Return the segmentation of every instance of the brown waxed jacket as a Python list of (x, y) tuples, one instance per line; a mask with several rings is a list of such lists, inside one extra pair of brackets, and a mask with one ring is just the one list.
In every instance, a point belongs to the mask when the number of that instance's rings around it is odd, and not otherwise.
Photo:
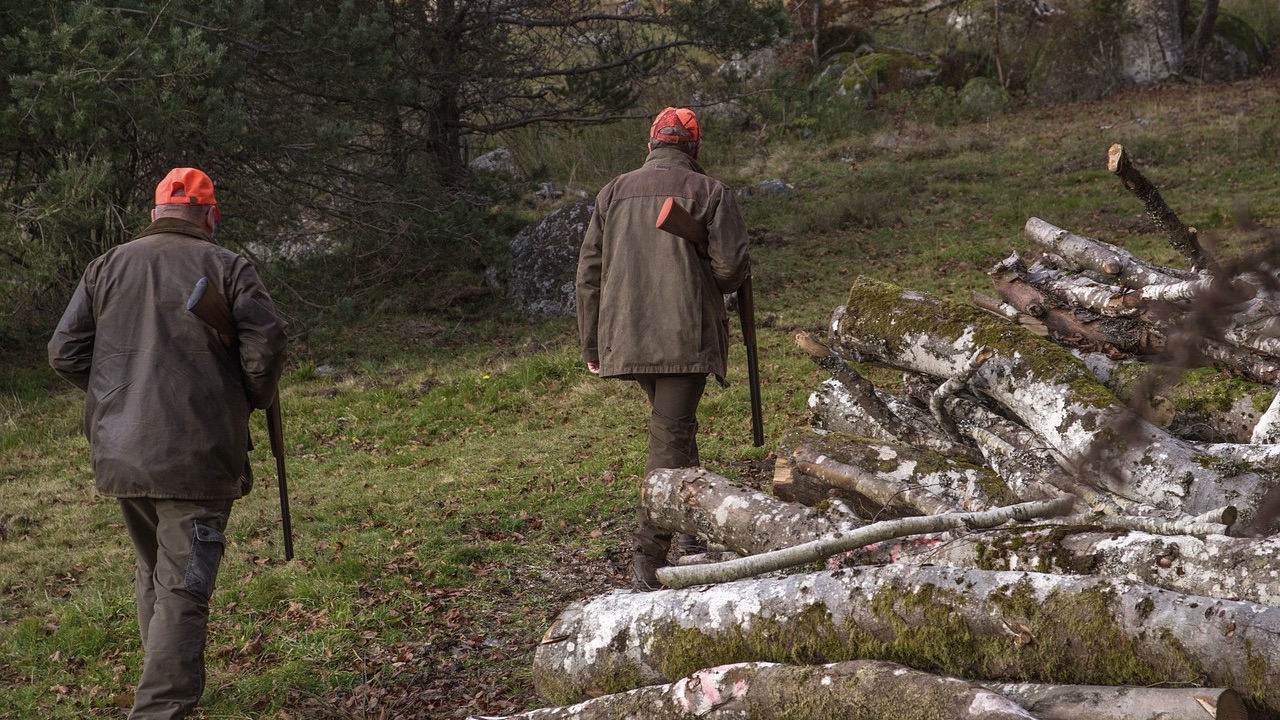
[[(113, 248), (89, 264), (49, 344), (49, 363), (58, 374), (85, 390), (84, 431), (89, 441), (98, 491), (107, 496), (197, 500), (241, 498), (251, 484), (247, 461), (248, 418), (253, 408), (266, 408), (274, 398), (284, 362), (285, 325), (255, 269), (243, 257), (214, 243), (211, 236), (197, 225), (175, 218), (160, 218), (130, 242)], [(185, 308), (199, 278), (207, 277), (228, 302), (236, 325), (238, 348), (224, 348), (213, 330)]]
[[(713, 374), (723, 383), (727, 365), (728, 329), (723, 294), (737, 290), (749, 272), (747, 229), (730, 188), (705, 174), (693, 158), (675, 147), (660, 147), (652, 151), (642, 167), (615, 178), (600, 191), (580, 253), (577, 277), (577, 317), (584, 360), (599, 363), (601, 377), (629, 377), (634, 374)], [(688, 241), (654, 227), (665, 198), (672, 197), (708, 230), (708, 244), (703, 252)]]

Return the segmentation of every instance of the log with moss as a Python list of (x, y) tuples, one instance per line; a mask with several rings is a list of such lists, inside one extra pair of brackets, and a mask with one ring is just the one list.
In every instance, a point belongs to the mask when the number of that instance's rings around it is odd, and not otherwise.
[(855, 516), (837, 511), (821, 512), (806, 506), (782, 501), (775, 497), (742, 486), (724, 477), (700, 468), (656, 469), (643, 481), (639, 503), (648, 509), (650, 520), (658, 526), (674, 532), (697, 536), (713, 544), (722, 545), (740, 555), (757, 554), (836, 534), (847, 533), (866, 524)]
[(1119, 361), (1097, 354), (1086, 354), (1081, 358), (1090, 370), (1117, 398), (1130, 406), (1151, 407), (1166, 405), (1169, 409), (1167, 421), (1161, 425), (1180, 439), (1198, 442), (1251, 444), (1269, 442), (1266, 438), (1275, 420), (1263, 420), (1280, 416), (1280, 412), (1268, 414), (1277, 396), (1276, 386), (1250, 382), (1213, 368), (1184, 369), (1166, 365), (1133, 361)]
[(836, 312), (831, 328), (841, 353), (864, 361), (944, 379), (964, 373), (973, 352), (983, 346), (995, 353), (975, 374), (969, 386), (1044, 440), (1074, 475), (1097, 479), (1105, 489), (1133, 500), (1194, 515), (1233, 503), (1242, 509), (1242, 526), (1254, 532), (1253, 514), (1275, 482), (1235, 463), (1221, 463), (1200, 445), (1176, 438), (1120, 404), (1071, 352), (977, 309), (863, 277), (853, 285), (847, 305)]
[(921, 672), (893, 663), (878, 661), (852, 661), (816, 666), (801, 666), (762, 662), (737, 663), (701, 670), (674, 682), (595, 697), (570, 706), (541, 709), (502, 718), (476, 718), (472, 720), (726, 720), (748, 718), (755, 720), (831, 720), (835, 717), (850, 720), (934, 720), (941, 717), (956, 720), (1038, 720), (1013, 701), (980, 686), (961, 680)]
[(844, 566), (871, 565), (894, 562), (1001, 570), (1028, 570), (1061, 574), (1092, 574), (1125, 578), (1184, 594), (1280, 606), (1280, 535), (1262, 539), (1229, 537), (1221, 535), (1161, 535), (1133, 530), (1105, 530), (1085, 522), (1069, 525), (1054, 525), (973, 533), (965, 531), (888, 540), (855, 550), (841, 557)]
[(1280, 608), (1182, 594), (1123, 579), (925, 566), (892, 565), (876, 568), (840, 570), (649, 593), (616, 592), (570, 605), (556, 619), (534, 654), (533, 678), (540, 696), (556, 704), (667, 682), (723, 663), (755, 660), (817, 664), (854, 659), (884, 659), (925, 671), (978, 680), (1016, 678), (1031, 682), (1101, 685), (1201, 684), (1232, 689), (1248, 703), (1271, 712), (1280, 711)]

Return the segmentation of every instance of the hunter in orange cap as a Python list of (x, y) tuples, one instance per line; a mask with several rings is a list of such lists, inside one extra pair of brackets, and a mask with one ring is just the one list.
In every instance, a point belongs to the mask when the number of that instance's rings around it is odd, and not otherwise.
[[(174, 168), (157, 187), (151, 224), (130, 241), (113, 247), (88, 265), (48, 346), (50, 366), (85, 392), (84, 423), (98, 493), (116, 499), (135, 554), (135, 597), (143, 660), (130, 720), (174, 720), (188, 717), (200, 700), (206, 682), (205, 659), (211, 600), (228, 539), (227, 528), (233, 502), (248, 492), (252, 478), (248, 455), (250, 411), (269, 407), (276, 397), (287, 342), (284, 323), (258, 273), (246, 258), (214, 242), (219, 218), (213, 184), (205, 173), (191, 168)], [(187, 306), (196, 287), (216, 292), (219, 300), (234, 335), (229, 343)]]
[(696, 160), (701, 142), (701, 132), (698, 120), (694, 112), (687, 108), (668, 107), (658, 114), (650, 129), (649, 149), (652, 150), (663, 145), (676, 145)]
[[(600, 190), (580, 251), (576, 280), (578, 325), (583, 358), (591, 374), (634, 382), (645, 392), (650, 408), (645, 476), (659, 468), (697, 467), (701, 464), (697, 440), (698, 408), (710, 376), (723, 383), (727, 371), (728, 333), (723, 295), (738, 290), (749, 270), (748, 234), (733, 192), (727, 185), (708, 176), (696, 160), (702, 139), (698, 118), (689, 108), (667, 107), (657, 115), (649, 131), (648, 154), (641, 168), (617, 176)], [(644, 590), (660, 587), (657, 571), (668, 564), (674, 536), (655, 523), (644, 506), (639, 506), (633, 542), (633, 589)], [(680, 205), (706, 230), (706, 240), (698, 244), (656, 228), (656, 220), (668, 199)], [(696, 536), (680, 536), (676, 545), (680, 555), (697, 553), (703, 546)]]
[(155, 188), (155, 207), (150, 214), (153, 222), (162, 217), (178, 217), (204, 227), (216, 237), (220, 229), (220, 212), (214, 192), (213, 181), (199, 168), (173, 168)]
[(214, 185), (210, 178), (201, 170), (193, 168), (173, 168), (157, 186), (155, 196), (155, 205), (180, 204), (205, 205), (217, 205), (214, 193)]

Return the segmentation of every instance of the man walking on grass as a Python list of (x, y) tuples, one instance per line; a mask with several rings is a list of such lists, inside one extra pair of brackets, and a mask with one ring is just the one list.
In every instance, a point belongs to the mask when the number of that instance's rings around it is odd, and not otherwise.
[[(600, 191), (581, 250), (577, 275), (577, 315), (583, 355), (589, 370), (599, 376), (635, 380), (645, 392), (651, 407), (646, 476), (655, 469), (699, 466), (696, 413), (709, 374), (725, 385), (728, 345), (728, 321), (723, 295), (738, 290), (749, 271), (748, 240), (744, 221), (729, 187), (706, 175), (697, 161), (703, 137), (697, 117), (690, 109), (673, 107), (662, 110), (651, 126), (647, 160), (640, 168), (617, 177)], [(640, 591), (660, 587), (655, 572), (666, 564), (672, 535), (654, 526), (641, 506), (634, 541), (633, 586)], [(654, 227), (656, 219), (667, 197), (672, 197), (708, 230), (704, 248)]]
[[(199, 701), (205, 682), (204, 656), (211, 596), (226, 542), (224, 533), (233, 501), (248, 492), (252, 482), (248, 459), (248, 418), (253, 408), (267, 408), (274, 398), (284, 362), (285, 325), (255, 269), (243, 257), (214, 243), (221, 219), (212, 181), (200, 169), (176, 168), (157, 186), (151, 225), (132, 241), (111, 249), (88, 266), (49, 344), (49, 361), (55, 372), (86, 391), (84, 420), (98, 492), (117, 499), (137, 557), (136, 602), (145, 661), (130, 719), (186, 718)], [(187, 299), (201, 277), (225, 299), (236, 334), (228, 349), (211, 328), (186, 309)]]

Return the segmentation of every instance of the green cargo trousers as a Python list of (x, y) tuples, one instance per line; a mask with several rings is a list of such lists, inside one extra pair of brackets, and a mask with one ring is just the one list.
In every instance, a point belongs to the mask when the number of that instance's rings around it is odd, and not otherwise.
[(202, 501), (120, 498), (119, 503), (138, 560), (135, 587), (139, 625), (145, 657), (142, 674), (129, 720), (175, 720), (190, 715), (202, 695), (205, 683), (204, 651), (206, 643), (210, 601), (226, 542), (224, 535), (233, 500), (208, 500)]
[[(651, 416), (649, 424), (649, 445), (645, 471), (646, 478), (654, 469), (695, 467), (700, 464), (696, 436), (698, 427), (696, 413), (707, 382), (707, 374), (689, 374), (667, 375), (638, 374), (633, 377), (646, 393), (651, 407)], [(659, 566), (665, 565), (673, 534), (655, 527), (644, 507), (637, 507), (638, 528), (634, 536), (635, 553), (654, 559)]]

